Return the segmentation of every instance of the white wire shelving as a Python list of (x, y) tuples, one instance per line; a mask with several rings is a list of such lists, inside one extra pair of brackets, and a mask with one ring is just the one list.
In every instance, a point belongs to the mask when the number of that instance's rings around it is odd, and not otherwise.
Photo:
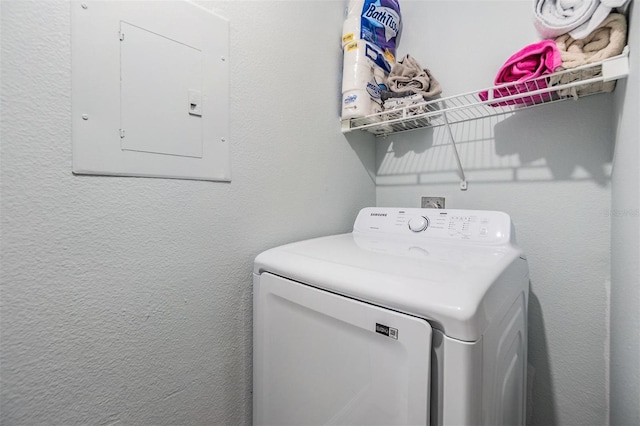
[(456, 159), (461, 180), (460, 188), (464, 191), (467, 187), (467, 182), (450, 127), (453, 124), (516, 112), (533, 107), (613, 91), (617, 79), (625, 78), (629, 74), (628, 47), (621, 54), (602, 61), (560, 71), (524, 82), (503, 84), (472, 92), (446, 97), (349, 120), (342, 120), (342, 133), (358, 130), (366, 131), (381, 137), (385, 137), (395, 133), (410, 131), (423, 128), (446, 126)]

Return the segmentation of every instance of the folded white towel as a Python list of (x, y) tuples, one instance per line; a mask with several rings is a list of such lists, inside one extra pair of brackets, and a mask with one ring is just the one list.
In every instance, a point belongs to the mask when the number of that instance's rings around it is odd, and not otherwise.
[(561, 35), (554, 40), (561, 54), (562, 66), (563, 70), (578, 67), (582, 65), (598, 62), (622, 53), (626, 44), (627, 32), (627, 24), (626, 17), (622, 14), (612, 13), (603, 20), (596, 29), (583, 39), (576, 39), (568, 34)]
[(582, 39), (589, 35), (609, 14), (615, 8), (623, 7), (631, 0), (534, 0), (534, 25), (541, 37), (546, 39), (556, 37), (563, 34), (570, 33), (573, 39)]
[(613, 9), (624, 7), (631, 0), (600, 0), (600, 3), (592, 15), (590, 19), (578, 27), (572, 30), (569, 34), (573, 39), (578, 40), (588, 37), (607, 17)]
[[(564, 34), (554, 39), (561, 55), (562, 63), (562, 69), (570, 69), (602, 61), (622, 53), (626, 44), (627, 28), (626, 18), (623, 14), (611, 13), (600, 24), (596, 29), (583, 39), (578, 40), (574, 39), (568, 34)], [(561, 96), (572, 96), (576, 98), (592, 93), (611, 92), (615, 87), (615, 80), (605, 82), (597, 82), (585, 85), (576, 86), (558, 91)], [(564, 84), (601, 76), (603, 72), (599, 66), (566, 73), (559, 74), (551, 79), (550, 84), (555, 85)]]

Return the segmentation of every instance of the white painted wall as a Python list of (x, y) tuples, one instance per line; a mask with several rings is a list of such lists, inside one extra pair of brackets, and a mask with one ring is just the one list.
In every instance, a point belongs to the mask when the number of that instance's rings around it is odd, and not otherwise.
[[(381, 206), (420, 206), (420, 196), (445, 196), (447, 207), (503, 210), (510, 214), (516, 225), (517, 239), (528, 255), (531, 277), (529, 361), (535, 370), (530, 396), (532, 410), (531, 425), (603, 425), (608, 423), (608, 301), (610, 278), (610, 172), (614, 143), (612, 120), (613, 95), (600, 95), (575, 102), (571, 101), (521, 112), (513, 116), (455, 125), (453, 129), (469, 183), (467, 192), (459, 191), (455, 164), (444, 128), (397, 135), (378, 141), (377, 203)], [(491, 85), (500, 65), (511, 55), (526, 45), (539, 40), (533, 27), (531, 15), (532, 1), (419, 1), (405, 0), (402, 4), (405, 27), (400, 44), (400, 55), (410, 53), (425, 67), (429, 67), (442, 85), (445, 96), (477, 90)]]
[(611, 354), (610, 425), (640, 425), (640, 247), (640, 173), (640, 157), (639, 153), (640, 139), (640, 57), (640, 6), (635, 1), (631, 8), (629, 43), (631, 51), (630, 60), (631, 74), (615, 93), (616, 140), (612, 176), (611, 244), (612, 248), (611, 283)]
[[(231, 20), (231, 112), (233, 179), (232, 184), (155, 179), (71, 176), (69, 5), (66, 1), (1, 1), (2, 85), (1, 151), (0, 424), (234, 424), (248, 422), (250, 411), (250, 277), (252, 257), (265, 248), (288, 241), (349, 230), (357, 209), (369, 204), (416, 206), (422, 195), (445, 195), (449, 207), (499, 209), (511, 214), (516, 223), (519, 242), (529, 254), (531, 273), (530, 360), (535, 370), (532, 424), (607, 424), (609, 239), (612, 245), (611, 424), (627, 424), (638, 419), (638, 381), (627, 373), (638, 366), (638, 336), (638, 217), (611, 217), (613, 212), (637, 208), (638, 179), (638, 56), (632, 52), (632, 77), (614, 93), (528, 111), (502, 120), (494, 119), (454, 127), (469, 180), (469, 191), (458, 191), (454, 164), (442, 129), (395, 136), (377, 143), (377, 166), (369, 137), (355, 132), (343, 138), (338, 129), (340, 54), (335, 34), (342, 21), (343, 1), (200, 2)], [(406, 25), (399, 53), (409, 52), (437, 75), (447, 95), (489, 86), (498, 67), (515, 50), (537, 39), (530, 22), (530, 1), (402, 1)], [(608, 174), (614, 154), (613, 131), (617, 131), (613, 177)], [(637, 26), (632, 28), (632, 44), (640, 45)], [(378, 171), (377, 191), (369, 176)]]
[(374, 145), (359, 137), (344, 139), (338, 127), (341, 56), (339, 41), (343, 3), (328, 1), (282, 2), (202, 2), (231, 20), (231, 151), (233, 179), (230, 184), (177, 180), (75, 176), (71, 175), (70, 12), (68, 1), (0, 1), (2, 41), (1, 209), (0, 368), (0, 423), (10, 425), (71, 424), (180, 424), (227, 425), (249, 423), (251, 404), (250, 394), (251, 318), (250, 293), (252, 260), (261, 250), (289, 241), (350, 230), (358, 209), (376, 203), (372, 175), (375, 158)]

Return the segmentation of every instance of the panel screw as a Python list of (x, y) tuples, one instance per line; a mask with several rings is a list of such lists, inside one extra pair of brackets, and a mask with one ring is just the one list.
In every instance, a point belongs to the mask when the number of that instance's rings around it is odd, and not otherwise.
[(88, 7), (86, 3), (82, 3), (81, 6), (83, 9), (88, 9)]
[(221, 140), (223, 142), (227, 141), (226, 140), (225, 137), (222, 137)]
[(221, 57), (221, 61), (226, 61), (226, 59), (223, 55), (223, 57)]
[(84, 120), (88, 120), (89, 118), (88, 114), (82, 114), (82, 119)]

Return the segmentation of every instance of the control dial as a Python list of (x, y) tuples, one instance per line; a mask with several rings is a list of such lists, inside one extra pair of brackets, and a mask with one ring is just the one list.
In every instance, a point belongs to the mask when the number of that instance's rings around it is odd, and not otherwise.
[(413, 232), (420, 232), (426, 230), (429, 225), (429, 221), (427, 217), (421, 216), (416, 216), (418, 217), (414, 217), (409, 220), (408, 225), (409, 229)]

